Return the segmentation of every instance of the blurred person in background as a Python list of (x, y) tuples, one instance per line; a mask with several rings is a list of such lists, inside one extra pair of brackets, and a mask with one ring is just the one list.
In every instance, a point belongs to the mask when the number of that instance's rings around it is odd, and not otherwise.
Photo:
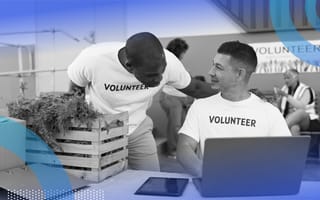
[[(193, 101), (187, 95), (181, 92), (173, 87), (167, 85), (163, 87), (163, 88), (160, 94), (160, 104), (162, 108), (165, 112), (167, 120), (166, 134), (167, 140), (167, 145), (166, 152), (169, 158), (176, 158), (176, 148), (178, 136), (177, 134), (183, 123), (188, 108), (190, 104), (189, 100)], [(180, 60), (182, 59), (189, 47), (185, 40), (179, 38), (175, 38), (168, 43), (166, 49), (171, 52)]]
[(319, 116), (316, 112), (315, 107), (316, 98), (315, 91), (309, 86), (299, 81), (299, 72), (295, 69), (289, 69), (283, 74), (285, 85), (280, 89), (275, 87), (275, 93), (278, 98), (279, 106), (281, 112), (286, 119), (288, 126), (291, 131), (293, 135), (300, 135), (300, 131), (311, 131), (320, 130)]
[[(299, 78), (299, 72), (295, 69), (291, 68), (283, 74), (285, 85), (281, 89), (277, 88), (274, 88), (278, 102), (278, 106), (286, 120), (289, 128), (293, 135), (300, 135), (300, 131), (320, 131), (320, 125), (319, 116), (316, 110), (316, 105), (317, 97), (313, 88), (301, 82)], [(319, 143), (320, 139), (319, 135), (311, 135), (311, 141), (310, 145), (309, 156), (319, 157)]]

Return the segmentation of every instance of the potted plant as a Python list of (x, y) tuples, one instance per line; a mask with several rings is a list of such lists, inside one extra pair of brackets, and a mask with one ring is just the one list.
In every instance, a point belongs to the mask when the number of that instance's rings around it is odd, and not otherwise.
[(55, 140), (55, 135), (58, 133), (64, 133), (75, 124), (86, 124), (89, 130), (94, 120), (96, 120), (100, 114), (93, 109), (84, 99), (83, 96), (74, 95), (70, 93), (55, 94), (53, 93), (46, 93), (37, 98), (33, 99), (20, 98), (7, 104), (8, 108), (9, 116), (12, 117), (25, 120), (28, 128), (38, 135), (54, 150), (62, 150)]

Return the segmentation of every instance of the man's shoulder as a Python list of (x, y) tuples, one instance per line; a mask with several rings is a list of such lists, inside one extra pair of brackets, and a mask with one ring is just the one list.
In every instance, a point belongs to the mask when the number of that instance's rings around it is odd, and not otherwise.
[(280, 114), (281, 116), (281, 113), (279, 109), (280, 108), (278, 108), (274, 105), (268, 102), (261, 99), (262, 100), (258, 103), (261, 104), (258, 106), (266, 112), (270, 114)]
[(300, 86), (304, 87), (305, 88), (309, 88), (310, 90), (314, 90), (312, 87), (304, 83), (300, 82)]
[(220, 95), (219, 93), (208, 97), (196, 99), (194, 103), (198, 104), (196, 105), (210, 104), (215, 103), (221, 101), (218, 99), (220, 99), (219, 95)]
[(168, 66), (173, 65), (173, 66), (177, 64), (178, 63), (182, 63), (173, 53), (166, 49), (164, 49), (164, 51), (167, 63)]
[(101, 54), (108, 54), (108, 53), (117, 51), (121, 49), (125, 44), (122, 42), (102, 42), (104, 43), (99, 43), (91, 45), (84, 49), (83, 52), (90, 54), (100, 55)]

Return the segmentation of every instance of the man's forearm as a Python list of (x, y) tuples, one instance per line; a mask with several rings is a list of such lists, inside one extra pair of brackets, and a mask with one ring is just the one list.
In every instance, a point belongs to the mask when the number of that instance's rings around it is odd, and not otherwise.
[(194, 79), (192, 79), (190, 85), (187, 87), (183, 89), (180, 89), (180, 91), (192, 97), (197, 98), (203, 98), (211, 96), (218, 93), (219, 91), (219, 90), (214, 88), (213, 85), (210, 84), (206, 82), (201, 81)]
[(197, 156), (191, 149), (186, 146), (181, 146), (180, 150), (178, 147), (177, 152), (177, 159), (185, 169), (188, 173), (196, 177), (201, 177), (202, 173), (201, 174), (201, 169), (202, 165), (201, 161)]
[(307, 105), (302, 102), (298, 100), (293, 98), (293, 96), (289, 95), (287, 97), (287, 101), (294, 107), (298, 109), (305, 109), (306, 106)]
[(214, 88), (213, 85), (210, 84), (205, 82), (200, 81), (197, 83), (197, 87), (195, 95), (196, 95), (196, 98), (203, 98), (211, 96), (216, 94), (220, 91), (219, 90)]

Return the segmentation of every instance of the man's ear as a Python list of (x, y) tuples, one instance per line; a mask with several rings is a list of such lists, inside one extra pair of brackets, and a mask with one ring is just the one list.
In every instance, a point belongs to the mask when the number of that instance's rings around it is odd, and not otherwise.
[(244, 68), (239, 68), (238, 73), (238, 77), (242, 80), (246, 78), (247, 74), (247, 70)]
[(129, 72), (132, 73), (133, 71), (133, 66), (131, 65), (132, 64), (127, 61), (125, 64), (126, 67)]

